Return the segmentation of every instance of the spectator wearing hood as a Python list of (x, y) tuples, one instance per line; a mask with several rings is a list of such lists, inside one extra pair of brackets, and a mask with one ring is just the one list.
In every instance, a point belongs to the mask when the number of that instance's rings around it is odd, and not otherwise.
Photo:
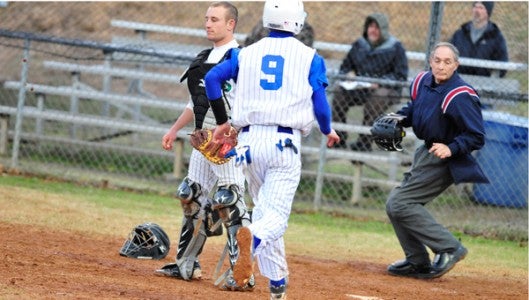
[[(381, 13), (373, 13), (365, 19), (362, 36), (353, 42), (349, 51), (341, 63), (339, 74), (344, 75), (352, 72), (357, 76), (397, 81), (406, 81), (408, 74), (408, 62), (405, 49), (399, 40), (389, 33), (389, 22), (387, 16)], [(347, 116), (350, 106), (364, 105), (362, 125), (371, 126), (376, 118), (387, 110), (392, 105), (400, 102), (402, 87), (394, 85), (353, 81), (341, 81), (335, 88), (332, 109), (333, 122), (347, 123)], [(369, 135), (360, 134), (357, 141), (352, 143), (349, 147), (354, 151), (372, 151), (372, 141)], [(346, 141), (348, 136), (346, 132), (341, 131), (337, 133), (341, 139), (340, 143), (334, 147), (343, 148), (347, 147)]]
[[(494, 6), (494, 2), (473, 2), (472, 7), (472, 20), (463, 24), (453, 35), (450, 41), (459, 51), (461, 57), (501, 61), (508, 61), (508, 52), (505, 38), (497, 25), (490, 21)], [(491, 76), (493, 70), (485, 68), (464, 66), (460, 65), (457, 71), (461, 74), (466, 74), (482, 76)], [(507, 70), (502, 70), (499, 75), (501, 78), (505, 76)]]

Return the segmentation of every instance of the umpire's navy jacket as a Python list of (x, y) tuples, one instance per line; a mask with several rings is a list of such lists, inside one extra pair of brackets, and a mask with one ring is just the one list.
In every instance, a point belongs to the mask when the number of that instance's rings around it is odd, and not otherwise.
[(421, 72), (415, 78), (410, 87), (411, 102), (397, 113), (407, 117), (400, 123), (405, 127), (412, 127), (415, 134), (418, 138), (425, 141), (426, 147), (430, 148), (433, 143), (444, 143), (450, 148), (452, 156), (446, 159), (451, 173), (455, 183), (470, 182), (478, 182), (487, 183), (488, 180), (472, 155), (472, 151), (480, 149), (485, 144), (485, 133), (478, 93), (455, 72), (447, 82), (440, 85), (436, 84), (431, 72)]

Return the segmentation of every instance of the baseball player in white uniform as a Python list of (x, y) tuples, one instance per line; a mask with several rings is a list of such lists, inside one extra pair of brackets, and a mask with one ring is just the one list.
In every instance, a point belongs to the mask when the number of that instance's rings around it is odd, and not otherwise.
[(237, 79), (236, 95), (232, 107), (232, 125), (239, 129), (239, 145), (234, 153), (236, 164), (243, 165), (250, 195), (255, 205), (252, 211), (252, 225), (238, 229), (237, 238), (240, 249), (240, 255), (234, 267), (234, 278), (238, 285), (242, 285), (252, 277), (252, 258), (256, 258), (261, 274), (269, 279), (271, 299), (285, 299), (288, 273), (283, 236), (286, 230), (292, 204), (301, 174), (301, 137), (309, 134), (316, 118), (321, 132), (326, 135), (328, 148), (340, 140), (331, 124), (331, 113), (324, 89), (328, 85), (324, 60), (314, 49), (306, 46), (294, 38), (303, 26), (306, 14), (300, 0), (267, 0), (264, 5), (263, 25), (271, 30), (270, 35), (243, 49), (232, 49), (228, 58), (210, 70), (206, 76), (206, 91), (218, 125), (213, 138), (221, 142), (223, 135), (228, 133), (229, 128), (228, 117), (221, 99), (221, 83), (230, 78)]
[[(238, 256), (238, 250), (236, 238), (237, 229), (241, 226), (248, 226), (250, 222), (250, 217), (243, 199), (245, 188), (244, 176), (241, 169), (235, 167), (235, 160), (230, 160), (227, 164), (217, 165), (209, 161), (197, 150), (193, 149), (191, 154), (188, 173), (177, 190), (176, 195), (180, 200), (183, 208), (184, 218), (175, 262), (156, 270), (156, 274), (187, 280), (201, 277), (201, 271), (198, 257), (202, 250), (207, 236), (218, 235), (222, 234), (222, 226), (217, 230), (210, 230), (213, 224), (222, 216), (222, 220), (228, 232), (228, 240), (227, 245), (230, 262), (233, 267)], [(223, 60), (228, 50), (239, 46), (233, 35), (237, 20), (238, 13), (236, 7), (227, 2), (213, 2), (206, 12), (206, 28), (208, 39), (213, 42), (214, 46), (199, 53), (182, 77), (182, 81), (187, 79), (187, 83), (191, 98), (185, 109), (162, 139), (162, 147), (167, 150), (171, 150), (179, 130), (194, 120), (196, 129), (215, 127), (215, 119), (208, 110), (209, 102), (206, 96), (203, 77), (214, 65)], [(225, 81), (223, 85), (223, 105), (229, 104), (234, 95), (235, 86), (233, 81)], [(243, 287), (236, 286), (230, 273), (220, 287), (224, 289), (250, 289), (254, 288), (253, 279)], [(218, 188), (212, 199), (208, 198), (216, 183)]]

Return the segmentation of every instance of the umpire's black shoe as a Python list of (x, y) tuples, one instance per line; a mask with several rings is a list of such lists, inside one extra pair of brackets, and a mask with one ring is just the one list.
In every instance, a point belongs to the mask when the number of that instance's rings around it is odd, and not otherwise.
[(405, 260), (400, 260), (395, 262), (388, 266), (387, 270), (389, 274), (396, 276), (408, 277), (424, 279), (434, 278), (433, 270), (430, 264), (414, 264), (404, 259)]
[(464, 259), (468, 252), (466, 248), (461, 245), (455, 251), (451, 252), (445, 252), (436, 254), (433, 261), (432, 268), (435, 275), (434, 277), (441, 277), (453, 268), (457, 262)]

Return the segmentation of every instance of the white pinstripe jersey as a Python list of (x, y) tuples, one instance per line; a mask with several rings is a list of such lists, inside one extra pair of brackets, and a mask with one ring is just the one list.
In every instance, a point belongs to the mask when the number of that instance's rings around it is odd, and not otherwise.
[(267, 37), (241, 50), (238, 57), (239, 63), (239, 69), (237, 79), (237, 86), (232, 111), (232, 121), (234, 126), (239, 128), (249, 125), (278, 125), (301, 130), (304, 135), (309, 134), (314, 118), (312, 99), (313, 90), (309, 83), (309, 70), (316, 51), (306, 46), (293, 37), (281, 38), (273, 38)]

